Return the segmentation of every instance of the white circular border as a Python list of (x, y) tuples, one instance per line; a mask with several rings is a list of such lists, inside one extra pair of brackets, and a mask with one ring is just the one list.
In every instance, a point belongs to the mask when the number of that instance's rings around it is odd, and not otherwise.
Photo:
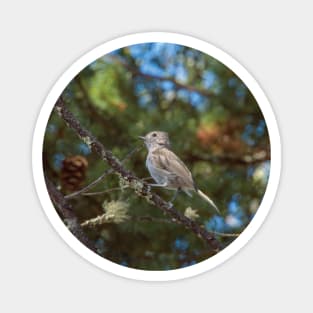
[[(67, 69), (55, 84), (46, 99), (38, 117), (33, 137), (32, 158), (34, 181), (41, 204), (49, 220), (60, 235), (79, 255), (100, 268), (120, 276), (137, 280), (152, 281), (166, 281), (182, 279), (197, 275), (213, 268), (224, 262), (232, 256), (247, 243), (260, 227), (267, 215), (273, 202), (278, 186), (281, 167), (281, 148), (279, 132), (275, 117), (270, 104), (259, 85), (246, 69), (230, 56), (221, 50), (206, 42), (189, 36), (174, 33), (160, 32), (148, 32), (129, 35), (112, 40), (97, 47), (84, 55)], [(269, 181), (261, 204), (254, 218), (238, 238), (223, 250), (214, 256), (197, 264), (185, 268), (165, 271), (147, 271), (134, 269), (119, 265), (101, 257), (87, 248), (69, 231), (56, 212), (53, 206), (47, 191), (44, 176), (42, 160), (43, 139), (48, 119), (59, 96), (74, 77), (88, 65), (100, 57), (115, 50), (126, 46), (149, 42), (164, 42), (183, 45), (199, 50), (217, 59), (237, 74), (251, 91), (259, 105), (265, 118), (269, 132), (271, 147), (271, 163)]]

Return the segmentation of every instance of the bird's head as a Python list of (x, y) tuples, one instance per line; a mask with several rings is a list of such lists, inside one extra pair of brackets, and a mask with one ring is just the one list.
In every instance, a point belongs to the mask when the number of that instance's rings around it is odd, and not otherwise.
[(150, 132), (144, 136), (139, 136), (139, 138), (143, 139), (145, 144), (149, 150), (151, 149), (155, 149), (161, 147), (170, 147), (170, 143), (168, 133), (161, 131), (153, 131), (151, 132)]

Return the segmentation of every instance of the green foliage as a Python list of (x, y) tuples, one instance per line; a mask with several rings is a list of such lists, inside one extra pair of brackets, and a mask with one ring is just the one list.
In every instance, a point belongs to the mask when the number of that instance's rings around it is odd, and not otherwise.
[[(174, 206), (212, 231), (240, 233), (249, 223), (255, 214), (264, 194), (269, 173), (270, 146), (266, 125), (262, 114), (253, 96), (239, 78), (221, 63), (207, 55), (189, 48), (170, 44), (144, 44), (125, 48), (98, 59), (83, 70), (68, 86), (62, 94), (68, 107), (82, 123), (110, 150), (121, 159), (136, 146), (141, 144), (137, 138), (153, 130), (160, 130), (169, 132), (173, 150), (190, 168), (200, 189), (210, 196), (221, 210), (223, 217), (217, 216), (200, 197), (180, 194)], [(93, 188), (92, 192), (115, 188), (110, 192), (89, 196), (81, 195), (70, 200), (80, 223), (104, 214), (102, 204), (117, 204), (122, 217), (118, 222), (101, 223), (84, 229), (104, 257), (125, 266), (149, 270), (165, 270), (189, 266), (213, 255), (200, 239), (180, 225), (174, 223), (146, 200), (139, 197), (130, 189), (115, 190), (121, 184), (118, 176), (110, 175)], [(62, 159), (69, 156), (82, 155), (89, 161), (83, 186), (97, 179), (109, 166), (97, 157), (56, 114), (52, 113), (46, 129), (43, 152), (44, 173), (66, 194), (70, 192), (61, 186)], [(146, 150), (142, 149), (125, 162), (125, 166), (142, 178), (150, 176), (145, 167)], [(165, 199), (171, 199), (173, 192), (161, 189), (154, 190)], [(219, 236), (219, 240), (226, 246), (235, 238)]]

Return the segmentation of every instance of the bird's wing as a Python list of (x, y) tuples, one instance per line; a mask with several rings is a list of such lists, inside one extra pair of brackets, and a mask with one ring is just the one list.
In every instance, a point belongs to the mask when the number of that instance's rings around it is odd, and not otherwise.
[(170, 173), (178, 179), (180, 184), (181, 184), (185, 187), (190, 187), (188, 188), (196, 189), (191, 173), (187, 167), (179, 157), (175, 155), (172, 151), (166, 148), (161, 148), (156, 151), (155, 156), (156, 164), (155, 164), (157, 167)]

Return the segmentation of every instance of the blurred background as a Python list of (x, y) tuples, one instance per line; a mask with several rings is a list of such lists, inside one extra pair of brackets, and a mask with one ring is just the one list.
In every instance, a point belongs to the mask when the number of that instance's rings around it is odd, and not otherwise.
[[(218, 215), (198, 196), (191, 198), (181, 193), (174, 203), (176, 208), (201, 224), (209, 231), (214, 231), (224, 247), (231, 243), (247, 226), (257, 211), (265, 191), (270, 169), (270, 147), (267, 129), (264, 118), (253, 96), (244, 84), (231, 70), (215, 59), (199, 51), (183, 46), (164, 43), (151, 43), (131, 46), (113, 52), (93, 62), (74, 78), (64, 91), (62, 95), (69, 109), (80, 121), (83, 126), (91, 131), (100, 141), (118, 157), (122, 159), (133, 149), (143, 144), (136, 138), (153, 130), (161, 130), (169, 133), (173, 150), (186, 164), (192, 172), (197, 184), (219, 207), (223, 216)], [(103, 192), (95, 195), (81, 195), (69, 199), (80, 222), (83, 223), (98, 216), (111, 213), (119, 217), (94, 225), (83, 224), (88, 236), (96, 245), (102, 256), (121, 265), (146, 270), (168, 270), (192, 265), (213, 256), (203, 242), (191, 232), (172, 222), (157, 208), (140, 198), (131, 190), (121, 188), (118, 177), (110, 175), (87, 192)], [(46, 128), (43, 152), (43, 163), (46, 176), (66, 195), (81, 189), (100, 176), (108, 167), (65, 124), (56, 114), (52, 113)], [(146, 149), (142, 148), (125, 161), (125, 166), (142, 178), (148, 178), (149, 174), (145, 166)], [(157, 188), (156, 192), (166, 200), (170, 200), (174, 192)]]

